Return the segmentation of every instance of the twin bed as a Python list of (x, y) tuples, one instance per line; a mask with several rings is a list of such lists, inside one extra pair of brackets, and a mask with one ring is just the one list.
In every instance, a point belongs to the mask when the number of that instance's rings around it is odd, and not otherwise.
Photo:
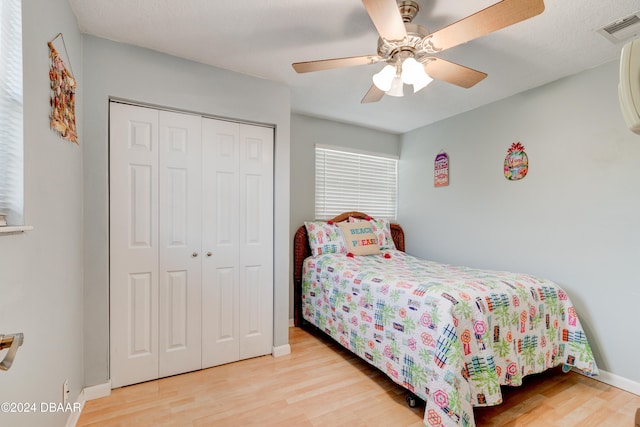
[[(426, 426), (474, 426), (473, 407), (498, 405), (502, 402), (501, 385), (520, 386), (524, 376), (562, 365), (565, 370), (574, 367), (589, 375), (598, 374), (594, 358), (575, 310), (567, 294), (555, 283), (534, 276), (453, 266), (415, 258), (404, 252), (404, 232), (399, 225), (373, 219), (360, 212), (347, 212), (327, 222), (309, 222), (299, 228), (294, 238), (294, 320), (296, 326), (310, 324), (327, 334), (346, 348), (387, 374), (389, 378), (426, 402), (424, 422)], [(369, 255), (357, 255), (360, 248), (351, 248), (345, 242), (343, 229), (347, 223), (359, 223), (362, 228), (352, 232), (371, 231), (376, 237), (378, 249)]]

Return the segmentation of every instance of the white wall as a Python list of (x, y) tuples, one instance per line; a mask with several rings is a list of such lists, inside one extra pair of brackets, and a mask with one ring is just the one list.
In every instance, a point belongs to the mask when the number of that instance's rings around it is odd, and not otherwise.
[[(0, 334), (24, 332), (24, 342), (10, 371), (0, 371), (0, 402), (36, 402), (37, 413), (25, 414), (0, 413), (0, 425), (13, 427), (28, 426), (48, 427), (64, 425), (69, 413), (41, 413), (40, 403), (61, 402), (63, 380), (69, 379), (72, 402), (83, 387), (82, 337), (82, 159), (84, 143), (82, 128), (82, 96), (83, 84), (81, 38), (67, 0), (23, 0), (24, 168), (24, 208), (26, 224), (34, 226), (33, 231), (15, 235), (0, 235)], [(76, 99), (80, 146), (61, 139), (49, 127), (49, 50), (46, 43), (59, 33), (63, 33), (69, 57), (65, 54), (62, 39), (53, 43), (66, 62), (70, 61), (79, 86)]]
[[(620, 112), (617, 97), (618, 65), (616, 61), (403, 135), (400, 168), (400, 194), (399, 219), (407, 234), (407, 251), (416, 255), (448, 263), (525, 272), (555, 280), (567, 290), (578, 311), (600, 368), (634, 382), (640, 382), (638, 326), (640, 322), (640, 282), (638, 272), (640, 261), (640, 137), (627, 130)], [(529, 173), (523, 180), (510, 182), (503, 177), (503, 161), (510, 144), (519, 141), (524, 145), (529, 158)], [(433, 188), (433, 160), (441, 149), (450, 155), (450, 186), (442, 188)]]
[(117, 97), (144, 103), (224, 117), (275, 125), (275, 233), (274, 346), (288, 345), (289, 257), (289, 164), (290, 97), (288, 88), (280, 84), (219, 69), (148, 50), (85, 35), (84, 42), (85, 94), (85, 172), (84, 176), (85, 218), (85, 294), (84, 305), (85, 327), (85, 385), (96, 385), (108, 381), (109, 327), (108, 236), (108, 97)]
[[(290, 246), (292, 252), (293, 244), (292, 239), (298, 228), (306, 221), (314, 219), (315, 181), (314, 177), (315, 163), (315, 144), (329, 145), (377, 153), (399, 156), (400, 145), (400, 136), (353, 125), (326, 120), (298, 114), (291, 114), (291, 193), (290, 230), (291, 238)], [(290, 277), (291, 284), (289, 317), (293, 319), (293, 281), (291, 272)]]

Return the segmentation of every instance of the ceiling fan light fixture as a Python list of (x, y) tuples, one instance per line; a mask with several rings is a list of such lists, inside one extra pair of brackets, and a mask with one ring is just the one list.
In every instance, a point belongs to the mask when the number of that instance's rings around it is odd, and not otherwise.
[(414, 93), (417, 92), (428, 85), (433, 79), (426, 73), (423, 65), (412, 57), (405, 59), (402, 65), (402, 81), (406, 84), (411, 84), (414, 88)]
[(404, 84), (401, 77), (402, 76), (396, 75), (393, 79), (391, 83), (391, 87), (390, 88), (386, 93), (388, 95), (396, 97), (400, 97), (404, 96), (404, 92), (403, 90)]
[(388, 64), (379, 72), (375, 74), (372, 79), (376, 87), (382, 91), (386, 92), (390, 90), (392, 86), (392, 83), (396, 75), (396, 67), (392, 65)]
[(423, 71), (423, 74), (417, 79), (413, 82), (414, 93), (418, 92), (432, 82), (433, 80), (427, 73)]

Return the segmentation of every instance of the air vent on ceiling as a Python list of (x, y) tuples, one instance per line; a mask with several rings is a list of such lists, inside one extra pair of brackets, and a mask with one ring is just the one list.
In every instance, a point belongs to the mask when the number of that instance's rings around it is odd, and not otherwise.
[(640, 36), (640, 11), (633, 14), (617, 20), (598, 29), (597, 32), (602, 35), (610, 41), (614, 43), (618, 43), (624, 41)]

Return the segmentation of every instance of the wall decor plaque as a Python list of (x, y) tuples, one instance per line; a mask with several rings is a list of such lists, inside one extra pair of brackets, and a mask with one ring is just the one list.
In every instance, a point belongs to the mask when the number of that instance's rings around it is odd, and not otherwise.
[(524, 146), (519, 142), (512, 144), (508, 151), (504, 161), (504, 175), (507, 180), (519, 180), (525, 177), (528, 171), (528, 156), (524, 150)]
[(448, 155), (444, 152), (440, 152), (435, 158), (434, 165), (434, 187), (448, 186), (449, 182), (449, 159)]

